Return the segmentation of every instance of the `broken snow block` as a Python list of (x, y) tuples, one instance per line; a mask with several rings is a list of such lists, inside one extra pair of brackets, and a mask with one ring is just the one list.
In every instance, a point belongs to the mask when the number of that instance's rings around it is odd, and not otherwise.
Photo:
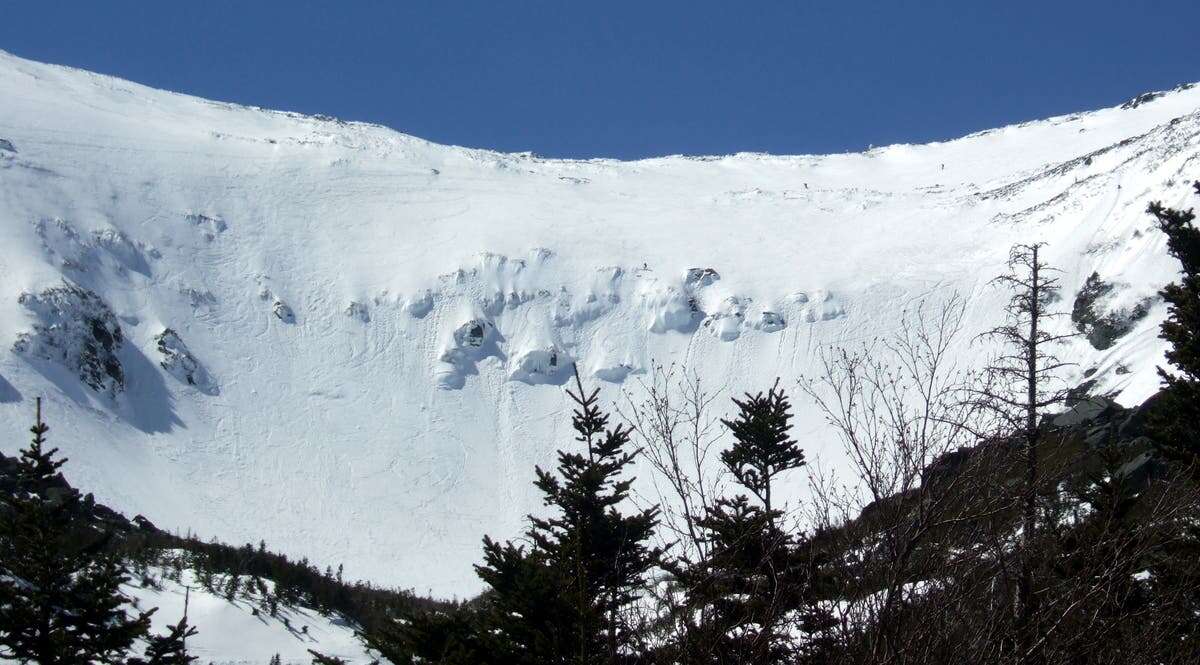
[(346, 310), (346, 315), (361, 322), (366, 323), (370, 322), (370, 317), (369, 310), (366, 304), (355, 301), (351, 301)]
[(597, 378), (610, 383), (621, 383), (631, 374), (641, 373), (642, 370), (626, 362), (620, 362), (610, 365), (596, 368), (591, 374)]
[(650, 332), (662, 333), (672, 331), (691, 333), (705, 316), (696, 299), (672, 287), (668, 287), (641, 294), (641, 305), (648, 314)]
[(759, 319), (755, 325), (756, 328), (765, 332), (775, 332), (781, 330), (786, 327), (786, 320), (781, 314), (771, 311), (763, 311), (760, 315)]
[(519, 354), (514, 358), (509, 374), (511, 380), (523, 382), (529, 384), (555, 384), (560, 383), (567, 377), (570, 359), (562, 350), (554, 346), (544, 348), (532, 349)]
[(742, 327), (745, 322), (745, 313), (749, 299), (734, 297), (729, 297), (722, 302), (716, 311), (707, 317), (703, 322), (703, 326), (723, 341), (734, 341), (740, 336)]
[(714, 268), (688, 268), (685, 278), (685, 286), (690, 288), (693, 287), (701, 287), (710, 285), (721, 279), (719, 274)]
[(275, 316), (285, 323), (290, 324), (295, 324), (295, 316), (293, 310), (286, 304), (281, 301), (276, 300), (273, 305), (273, 312)]
[(419, 319), (423, 318), (432, 311), (434, 303), (433, 295), (430, 291), (426, 290), (423, 294), (416, 296), (405, 305), (405, 310), (413, 317)]

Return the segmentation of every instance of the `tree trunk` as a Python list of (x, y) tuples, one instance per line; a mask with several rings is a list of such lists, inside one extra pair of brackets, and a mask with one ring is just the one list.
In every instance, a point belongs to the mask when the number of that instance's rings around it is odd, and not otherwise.
[(1023, 665), (1032, 665), (1041, 661), (1035, 652), (1035, 629), (1036, 601), (1033, 588), (1034, 554), (1036, 527), (1036, 498), (1038, 475), (1037, 444), (1038, 428), (1038, 350), (1041, 289), (1038, 258), (1038, 247), (1034, 245), (1031, 277), (1029, 342), (1026, 351), (1027, 390), (1026, 419), (1023, 445), (1025, 462), (1025, 481), (1022, 494), (1022, 532), (1015, 622), (1017, 633), (1017, 662)]

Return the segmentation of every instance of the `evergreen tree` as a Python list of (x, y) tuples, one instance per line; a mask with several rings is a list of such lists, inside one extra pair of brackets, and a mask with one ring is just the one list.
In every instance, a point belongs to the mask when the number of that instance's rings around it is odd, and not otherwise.
[(228, 576), (223, 592), (224, 597), (228, 600), (231, 601), (235, 600), (241, 588), (240, 574), (235, 573)]
[[(1167, 208), (1155, 201), (1147, 209), (1167, 237), (1169, 253), (1181, 263), (1181, 280), (1167, 285), (1160, 293), (1168, 305), (1168, 315), (1160, 327), (1160, 337), (1171, 345), (1165, 355), (1172, 368), (1158, 367), (1162, 388), (1149, 414), (1150, 432), (1161, 457), (1178, 463), (1185, 469), (1195, 492), (1200, 483), (1200, 396), (1200, 229), (1196, 229), (1194, 209), (1183, 210)], [(1200, 638), (1193, 618), (1200, 610), (1200, 578), (1194, 562), (1200, 550), (1200, 528), (1194, 514), (1191, 519), (1185, 519), (1181, 528), (1172, 532), (1171, 555), (1162, 557), (1151, 578), (1157, 597), (1175, 598), (1172, 615), (1181, 618), (1175, 622), (1174, 634), (1179, 652), (1194, 655), (1200, 651)], [(1192, 183), (1196, 194), (1200, 195), (1200, 180)], [(1192, 505), (1197, 505), (1193, 494)]]
[[(1068, 653), (1085, 662), (1098, 662), (1098, 654), (1120, 654), (1134, 646), (1132, 636), (1147, 621), (1145, 583), (1136, 573), (1150, 567), (1149, 547), (1142, 546), (1148, 534), (1140, 533), (1142, 525), (1136, 516), (1139, 489), (1123, 471), (1127, 459), (1113, 437), (1092, 453), (1098, 457), (1100, 468), (1064, 483), (1070, 509), (1080, 515), (1076, 523), (1065, 522), (1067, 526), (1054, 530), (1041, 546), (1047, 563), (1043, 585), (1053, 593), (1046, 593), (1044, 613), (1059, 617), (1059, 634), (1047, 640), (1047, 661), (1058, 662)], [(1138, 621), (1130, 621), (1133, 616), (1144, 617)], [(1139, 648), (1148, 649), (1150, 644), (1142, 644)]]
[(529, 548), (511, 543), (500, 543), (484, 537), (484, 563), (475, 567), (477, 574), (489, 587), (482, 621), (484, 650), (491, 652), (495, 663), (563, 663), (598, 662), (594, 608), (585, 604), (581, 609), (579, 600), (586, 601), (587, 590), (574, 587), (570, 569), (535, 546)]
[(686, 662), (703, 663), (784, 663), (792, 654), (791, 644), (782, 624), (787, 608), (799, 606), (800, 599), (794, 596), (801, 587), (791, 583), (790, 536), (778, 528), (765, 510), (751, 503), (744, 494), (731, 499), (721, 498), (698, 523), (709, 553), (699, 563), (679, 569), (675, 578), (687, 591), (686, 613), (696, 618), (688, 621), (678, 657)]
[[(1166, 208), (1156, 202), (1149, 205), (1148, 212), (1154, 216), (1160, 229), (1167, 236), (1168, 252), (1181, 263), (1182, 279), (1165, 287), (1160, 293), (1168, 305), (1168, 318), (1161, 324), (1160, 337), (1171, 344), (1166, 356), (1173, 370), (1159, 368), (1163, 389), (1153, 413), (1151, 423), (1157, 444), (1164, 457), (1180, 462), (1189, 467), (1194, 477), (1200, 480), (1200, 428), (1195, 424), (1200, 423), (1200, 230), (1194, 226), (1195, 215), (1193, 209), (1181, 210)], [(1200, 181), (1192, 185), (1200, 195)]]
[(64, 484), (57, 471), (67, 460), (56, 458), (57, 449), (44, 450), (47, 427), (41, 420), (41, 406), (39, 398), (32, 444), (21, 452), (16, 471), (16, 487), (0, 508), (0, 658), (43, 665), (122, 662), (131, 644), (149, 630), (149, 611), (130, 616), (125, 609), (126, 600), (119, 587), (128, 581), (127, 573), (116, 556), (106, 553), (107, 535), (95, 533), (79, 516), (82, 504), (78, 493)]
[(475, 569), (491, 589), (485, 594), (485, 620), (493, 661), (521, 663), (618, 663), (628, 656), (638, 638), (626, 615), (649, 570), (657, 564), (663, 551), (647, 544), (656, 525), (658, 507), (626, 514), (619, 510), (628, 497), (633, 479), (623, 474), (637, 452), (629, 448), (629, 429), (621, 425), (608, 428), (608, 417), (598, 406), (598, 389), (586, 394), (576, 370), (574, 391), (567, 391), (575, 406), (572, 423), (583, 451), (559, 451), (557, 475), (538, 467), (536, 485), (555, 514), (546, 518), (530, 517), (529, 548), (485, 539), (485, 561)]
[(733, 400), (740, 411), (736, 419), (722, 421), (734, 436), (736, 443), (721, 454), (722, 462), (742, 486), (752, 493), (762, 502), (764, 512), (769, 519), (774, 519), (772, 499), (772, 481), (779, 474), (803, 466), (805, 462), (804, 452), (794, 440), (789, 439), (790, 419), (790, 404), (777, 379), (774, 385), (767, 394), (745, 395), (745, 400)]
[(186, 639), (197, 634), (197, 628), (188, 625), (186, 615), (177, 624), (168, 627), (167, 632), (150, 638), (144, 653), (144, 659), (139, 660), (135, 659), (129, 661), (131, 665), (187, 665), (198, 658), (188, 654), (186, 646)]
[(486, 646), (494, 626), (485, 629), (479, 612), (470, 605), (456, 605), (443, 611), (431, 611), (419, 612), (400, 621), (389, 622), (383, 626), (374, 626), (360, 634), (368, 646), (396, 665), (406, 665), (414, 663), (435, 663), (441, 665), (475, 665), (481, 663), (498, 662), (494, 652)]
[(719, 499), (698, 523), (706, 555), (698, 562), (675, 561), (670, 568), (686, 595), (681, 640), (673, 646), (673, 659), (691, 663), (766, 663), (796, 662), (809, 655), (809, 646), (794, 638), (793, 628), (812, 634), (828, 628), (832, 617), (819, 609), (813, 596), (815, 569), (806, 546), (778, 525), (782, 513), (772, 505), (773, 484), (780, 474), (805, 465), (803, 450), (789, 436), (791, 414), (789, 401), (777, 382), (766, 394), (746, 395), (744, 400), (733, 400), (740, 412), (734, 420), (724, 420), (736, 441), (720, 458), (741, 486), (756, 497), (761, 505), (755, 505), (747, 495)]

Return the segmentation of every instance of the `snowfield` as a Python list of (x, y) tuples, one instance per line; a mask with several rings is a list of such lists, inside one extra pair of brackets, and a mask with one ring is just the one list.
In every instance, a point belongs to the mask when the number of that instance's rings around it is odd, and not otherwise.
[[(70, 481), (119, 511), (233, 543), (266, 541), (274, 549), (346, 568), (347, 575), (445, 596), (473, 594), (482, 534), (511, 538), (541, 502), (531, 485), (534, 464), (552, 464), (555, 447), (571, 442), (564, 384), (572, 363), (611, 400), (632, 389), (654, 362), (694, 365), (711, 388), (740, 393), (814, 374), (821, 349), (886, 336), (906, 309), (957, 290), (969, 303), (960, 361), (972, 363), (987, 353), (971, 336), (998, 323), (1004, 294), (989, 286), (1014, 242), (1047, 242), (1046, 258), (1061, 269), (1065, 311), (1094, 272), (1109, 288), (1094, 288), (1093, 315), (1115, 321), (1119, 335), (1103, 350), (1081, 337), (1063, 349), (1075, 384), (1088, 376), (1128, 405), (1154, 392), (1164, 345), (1155, 336), (1165, 308), (1154, 295), (1177, 271), (1144, 208), (1150, 200), (1194, 206), (1189, 182), (1200, 177), (1200, 88), (1185, 87), (1114, 108), (1006, 127), (939, 144), (887, 146), (856, 154), (570, 161), (437, 145), (376, 126), (206, 101), (68, 68), (35, 63), (0, 53), (0, 449), (11, 454), (25, 443), (35, 395), (46, 397), (51, 441), (69, 456)], [(838, 467), (840, 446), (798, 394), (796, 435), (825, 467)]]
[[(187, 640), (189, 654), (198, 658), (198, 662), (218, 665), (265, 664), (277, 653), (283, 663), (307, 665), (312, 662), (311, 649), (329, 656), (341, 658), (351, 665), (364, 665), (378, 661), (355, 635), (353, 625), (343, 617), (326, 615), (305, 606), (279, 606), (276, 616), (271, 616), (266, 601), (256, 592), (244, 591), (233, 601), (204, 589), (194, 570), (184, 569), (178, 580), (171, 580), (168, 569), (152, 566), (148, 571), (154, 585), (146, 585), (137, 577), (123, 589), (131, 601), (130, 607), (141, 610), (158, 609), (152, 616), (152, 634), (163, 634), (183, 616), (186, 598), (188, 623), (198, 629), (197, 635)], [(273, 591), (273, 583), (264, 580), (266, 588)], [(139, 644), (134, 650), (140, 654), (145, 645)]]

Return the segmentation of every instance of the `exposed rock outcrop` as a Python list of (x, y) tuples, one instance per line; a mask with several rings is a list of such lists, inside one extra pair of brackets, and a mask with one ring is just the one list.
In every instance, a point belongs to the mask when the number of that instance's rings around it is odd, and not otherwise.
[(20, 333), (13, 349), (17, 353), (50, 361), (59, 364), (77, 375), (80, 381), (97, 392), (114, 397), (125, 389), (125, 373), (118, 356), (124, 337), (117, 318), (107, 304), (95, 293), (71, 284), (44, 290), (39, 294), (23, 293), (18, 301), (38, 319), (32, 331)]
[(185, 219), (191, 224), (202, 230), (204, 236), (206, 240), (211, 241), (215, 239), (217, 235), (225, 232), (228, 228), (227, 224), (221, 216), (212, 216), (195, 212), (189, 212), (185, 214)]
[(118, 230), (111, 228), (98, 229), (88, 233), (81, 233), (67, 220), (57, 218), (52, 220), (40, 220), (34, 224), (35, 232), (40, 239), (43, 250), (62, 268), (80, 273), (87, 273), (107, 268), (119, 275), (126, 275), (129, 270), (148, 276), (152, 273), (146, 256), (152, 251), (143, 244), (130, 238)]
[(158, 352), (162, 357), (159, 363), (163, 369), (180, 381), (205, 393), (214, 395), (219, 393), (219, 389), (206, 369), (194, 356), (180, 337), (172, 328), (166, 328), (154, 338)]
[(1107, 304), (1116, 293), (1116, 285), (1102, 279), (1097, 272), (1093, 272), (1087, 279), (1075, 298), (1070, 318), (1078, 331), (1086, 336), (1090, 344), (1097, 350), (1105, 350), (1112, 347), (1119, 338), (1130, 332), (1137, 323), (1148, 315), (1153, 302), (1153, 298), (1145, 298), (1128, 307), (1108, 308)]

